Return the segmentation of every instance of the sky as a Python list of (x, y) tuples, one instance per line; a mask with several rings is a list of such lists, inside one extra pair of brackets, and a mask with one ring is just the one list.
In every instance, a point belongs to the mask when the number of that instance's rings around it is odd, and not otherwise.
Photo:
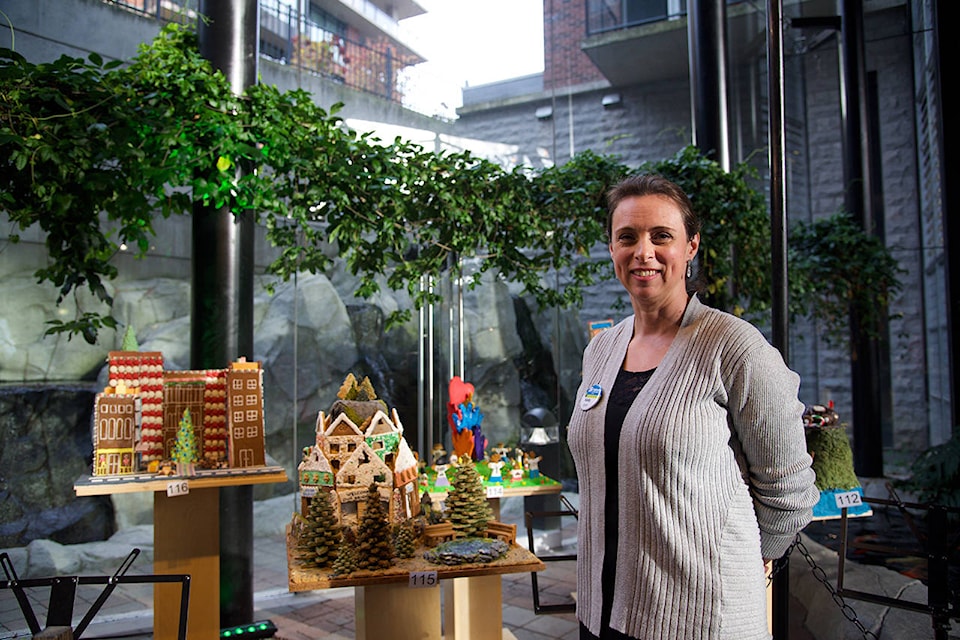
[(541, 72), (543, 68), (543, 0), (417, 0), (427, 13), (400, 22), (401, 37), (428, 61), (413, 68), (413, 83), (408, 92), (417, 92), (417, 101), (437, 98), (452, 110), (461, 104), (459, 90), (466, 86), (474, 86)]

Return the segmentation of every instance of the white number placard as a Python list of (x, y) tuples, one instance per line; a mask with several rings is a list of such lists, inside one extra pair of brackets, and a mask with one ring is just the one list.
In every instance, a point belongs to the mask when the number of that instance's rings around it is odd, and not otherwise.
[(172, 497), (185, 495), (189, 493), (189, 484), (187, 480), (178, 480), (176, 481), (172, 481), (167, 484), (167, 496)]
[(486, 488), (486, 498), (503, 498), (503, 485), (491, 485)]
[(417, 572), (409, 572), (409, 588), (430, 588), (438, 585), (439, 581), (438, 575), (436, 571), (419, 571)]
[(862, 505), (862, 498), (860, 493), (856, 491), (839, 493), (835, 494), (836, 505), (840, 509), (847, 507), (852, 507)]

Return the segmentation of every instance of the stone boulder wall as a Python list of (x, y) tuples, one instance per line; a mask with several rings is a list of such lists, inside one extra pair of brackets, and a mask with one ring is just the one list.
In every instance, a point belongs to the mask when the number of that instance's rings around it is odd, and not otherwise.
[[(3, 531), (2, 547), (46, 537), (61, 542), (105, 539), (115, 529), (151, 522), (150, 499), (98, 499), (73, 497), (72, 484), (80, 474), (89, 473), (92, 448), (90, 425), (94, 393), (106, 384), (106, 352), (117, 348), (126, 325), (134, 325), (141, 350), (163, 352), (166, 369), (189, 369), (190, 285), (180, 278), (155, 278), (115, 283), (113, 310), (120, 330), (105, 332), (96, 346), (77, 339), (43, 338), (43, 318), (59, 317), (65, 311), (55, 305), (55, 293), (33, 283), (29, 296), (25, 278), (14, 288), (37, 309), (21, 317), (32, 327), (19, 327), (20, 315), (9, 314), (0, 328), (0, 343), (13, 353), (29, 355), (16, 359), (0, 359), (0, 379), (20, 383), (4, 402), (28, 404), (17, 419), (4, 409), (4, 430), (16, 427), (18, 436), (3, 439), (0, 498)], [(294, 469), (303, 446), (313, 443), (317, 412), (329, 407), (347, 373), (370, 377), (378, 394), (390, 408), (396, 407), (406, 428), (408, 442), (416, 449), (419, 328), (415, 312), (411, 321), (387, 330), (386, 317), (396, 309), (413, 307), (405, 294), (384, 289), (369, 300), (354, 297), (357, 280), (341, 269), (331, 276), (301, 274), (295, 282), (277, 283), (270, 293), (264, 280), (255, 284), (254, 317), (254, 352), (247, 357), (263, 362), (268, 456), (288, 470), (288, 484), (255, 486), (255, 497), (262, 499), (293, 490)], [(508, 286), (491, 275), (479, 287), (464, 292), (464, 379), (476, 386), (475, 400), (484, 413), (483, 429), (490, 443), (518, 441), (522, 412), (548, 402), (556, 393), (558, 375), (573, 386), (561, 395), (573, 394), (579, 381), (579, 360), (586, 337), (575, 313), (540, 313), (512, 294)], [(55, 379), (91, 380), (71, 401), (71, 407), (36, 405)], [(69, 534), (77, 539), (58, 539), (61, 527), (36, 514), (52, 509), (77, 524), (96, 511), (107, 523), (94, 519), (89, 527), (71, 526)], [(446, 306), (437, 312), (435, 362), (447, 362)], [(438, 430), (446, 436), (446, 381), (437, 380)], [(573, 364), (576, 376), (553, 370), (556, 352), (561, 362)], [(12, 502), (9, 476), (25, 477)], [(18, 398), (27, 381), (37, 385), (29, 400)], [(49, 466), (58, 468), (56, 477), (40, 478)], [(64, 387), (58, 393), (67, 397), (75, 387)], [(27, 361), (47, 364), (26, 367)], [(5, 463), (16, 458), (17, 467)]]
[(92, 497), (76, 498), (72, 485), (78, 477), (89, 472), (92, 455), (90, 427), (95, 389), (92, 384), (47, 384), (0, 385), (0, 547), (20, 546), (37, 539), (46, 539), (66, 544), (107, 538), (114, 530), (114, 513), (109, 497)]
[[(81, 337), (71, 339), (64, 335), (44, 336), (50, 319), (67, 319), (73, 317), (78, 306), (85, 311), (105, 313), (108, 309), (94, 301), (86, 289), (78, 289), (76, 299), (72, 296), (58, 307), (56, 303), (56, 289), (49, 285), (39, 285), (32, 272), (23, 271), (0, 277), (0, 287), (4, 300), (4, 312), (0, 317), (0, 382), (18, 382), (60, 380), (93, 380), (103, 363), (105, 351), (89, 346)], [(100, 340), (112, 344), (117, 338), (114, 331), (105, 328)], [(105, 287), (112, 292), (109, 282)]]

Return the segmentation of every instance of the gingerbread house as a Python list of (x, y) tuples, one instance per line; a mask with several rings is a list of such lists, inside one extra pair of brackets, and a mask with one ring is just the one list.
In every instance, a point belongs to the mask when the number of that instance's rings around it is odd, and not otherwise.
[(263, 466), (265, 462), (265, 446), (262, 380), (262, 369), (259, 362), (248, 362), (242, 360), (232, 363), (226, 374), (227, 410), (230, 422), (229, 433), (229, 466), (233, 468), (243, 468), (255, 466)]
[(109, 351), (108, 356), (108, 389), (115, 391), (120, 388), (138, 395), (141, 401), (141, 427), (139, 448), (141, 452), (141, 458), (144, 463), (154, 460), (160, 460), (164, 457), (163, 444), (163, 384), (164, 374), (162, 352), (118, 351)]
[[(420, 500), (418, 485), (418, 459), (403, 437), (403, 428), (395, 408), (388, 418), (381, 401), (360, 401), (339, 399), (332, 407), (332, 418), (322, 411), (318, 414), (315, 445), (307, 450), (298, 468), (301, 494), (304, 499), (329, 490), (339, 523), (354, 526), (361, 518), (370, 486), (375, 485), (391, 521), (399, 522), (420, 513)], [(363, 427), (357, 425), (354, 419), (363, 420)]]
[(141, 401), (138, 395), (122, 393), (98, 393), (95, 398), (93, 439), (95, 453), (93, 475), (111, 475), (130, 474), (136, 470), (136, 449), (140, 427), (141, 415)]
[[(143, 470), (171, 457), (181, 419), (185, 410), (189, 411), (202, 456), (201, 465), (208, 467), (229, 466), (239, 468), (266, 465), (262, 378), (262, 364), (241, 358), (226, 369), (164, 371), (161, 352), (111, 351), (108, 356), (108, 385), (96, 399), (95, 414), (101, 415), (103, 421), (93, 424), (94, 458), (94, 474), (99, 475), (129, 473)], [(122, 396), (135, 397), (138, 408), (132, 446), (126, 436), (130, 430), (114, 431), (115, 419), (107, 416), (126, 402), (110, 398)], [(115, 433), (122, 433), (123, 438), (114, 438)]]

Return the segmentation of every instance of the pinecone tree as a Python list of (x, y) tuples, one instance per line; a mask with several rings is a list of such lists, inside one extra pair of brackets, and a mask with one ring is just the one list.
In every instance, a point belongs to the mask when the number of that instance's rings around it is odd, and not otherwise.
[(357, 552), (357, 563), (359, 569), (375, 570), (389, 567), (394, 554), (391, 532), (391, 528), (387, 520), (380, 496), (375, 484), (371, 484), (367, 497), (366, 507), (358, 529)]
[(337, 548), (340, 537), (340, 528), (336, 519), (328, 494), (321, 492), (309, 500), (307, 513), (303, 515), (303, 519), (299, 542), (299, 548), (306, 566), (317, 567), (328, 566), (332, 564), (337, 555)]
[(415, 550), (415, 536), (413, 528), (409, 522), (405, 522), (398, 525), (394, 537), (394, 545), (397, 557), (404, 558), (413, 558)]
[(357, 570), (358, 565), (355, 547), (356, 540), (353, 531), (346, 527), (342, 532), (336, 559), (333, 564), (333, 575), (338, 576), (347, 575)]
[(472, 461), (464, 459), (458, 468), (455, 477), (451, 480), (452, 486), (445, 500), (445, 516), (450, 522), (455, 530), (467, 537), (478, 537), (486, 530), (487, 523), (493, 518), (492, 510), (487, 499), (482, 479)]

